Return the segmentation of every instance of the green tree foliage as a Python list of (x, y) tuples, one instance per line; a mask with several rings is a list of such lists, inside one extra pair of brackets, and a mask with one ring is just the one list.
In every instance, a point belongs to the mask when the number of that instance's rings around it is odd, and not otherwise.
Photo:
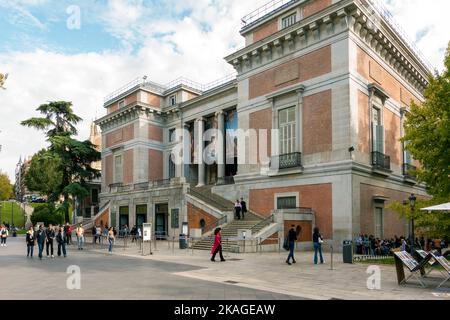
[(64, 222), (64, 213), (60, 210), (56, 209), (53, 204), (48, 203), (46, 204), (45, 204), (35, 208), (31, 217), (31, 220), (34, 225), (37, 223), (42, 222), (47, 226), (50, 224), (56, 225), (61, 224)]
[(429, 189), (429, 193), (435, 196), (449, 199), (450, 193), (450, 87), (450, 42), (446, 52), (445, 63), (445, 70), (440, 74), (437, 73), (429, 79), (429, 85), (424, 91), (425, 102), (419, 106), (413, 102), (411, 105), (411, 112), (407, 114), (405, 125), (405, 134), (403, 141), (408, 143), (406, 147), (410, 152), (414, 159), (418, 160), (422, 163), (423, 168), (417, 170), (417, 176), (419, 180), (426, 183)]
[(62, 195), (64, 200), (61, 207), (64, 211), (65, 221), (69, 221), (69, 199), (76, 197), (81, 199), (86, 196), (88, 192), (85, 187), (86, 181), (99, 177), (101, 172), (91, 167), (91, 163), (101, 159), (101, 155), (90, 141), (78, 141), (72, 137), (77, 134), (76, 126), (82, 119), (73, 113), (72, 102), (58, 101), (42, 105), (36, 108), (44, 117), (33, 118), (23, 121), (22, 125), (45, 131), (50, 145), (48, 149), (49, 154), (58, 161), (57, 170), (61, 177), (61, 181), (54, 189), (48, 201), (55, 201)]
[(11, 183), (7, 174), (0, 172), (0, 200), (6, 200), (12, 198), (14, 194), (13, 191), (13, 187)]
[(45, 149), (43, 149), (34, 155), (25, 176), (25, 184), (30, 191), (37, 191), (42, 193), (53, 199), (58, 196), (53, 193), (61, 185), (62, 179), (62, 175), (59, 169), (62, 161), (54, 154)]

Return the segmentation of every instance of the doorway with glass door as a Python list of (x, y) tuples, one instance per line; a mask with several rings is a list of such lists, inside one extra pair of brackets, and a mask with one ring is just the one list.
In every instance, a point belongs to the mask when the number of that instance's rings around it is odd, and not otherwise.
[(167, 234), (168, 226), (168, 205), (169, 204), (166, 203), (162, 204), (156, 204), (155, 207), (155, 235), (157, 240), (163, 240), (167, 239), (168, 233)]

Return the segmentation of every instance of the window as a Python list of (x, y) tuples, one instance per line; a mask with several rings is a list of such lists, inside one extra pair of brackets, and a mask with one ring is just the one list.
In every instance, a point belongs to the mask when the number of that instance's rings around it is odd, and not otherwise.
[(295, 209), (297, 206), (296, 201), (296, 197), (294, 196), (287, 196), (285, 197), (278, 197), (277, 200), (277, 209)]
[(404, 144), (404, 156), (405, 164), (407, 164), (411, 165), (412, 163), (412, 158), (410, 152), (405, 148), (407, 147), (409, 142), (407, 141), (405, 141)]
[(171, 210), (171, 228), (175, 229), (178, 228), (179, 228), (179, 209), (177, 208)]
[(169, 142), (173, 142), (176, 141), (175, 132), (175, 128), (171, 129), (169, 131)]
[(297, 22), (297, 13), (294, 13), (282, 19), (282, 29), (283, 29), (287, 28), (291, 26)]
[(114, 167), (114, 183), (121, 183), (123, 178), (122, 177), (123, 173), (122, 156), (120, 155), (116, 156), (115, 157), (114, 162), (115, 160)]
[(99, 192), (98, 191), (100, 190), (96, 189), (92, 189), (91, 191), (91, 195), (92, 203), (94, 204), (98, 204), (98, 196)]
[(278, 116), (279, 124), (279, 137), (280, 141), (279, 148), (279, 154), (281, 155), (296, 152), (296, 114), (295, 107), (291, 107), (279, 111), (279, 118)]
[(169, 100), (170, 106), (174, 106), (176, 103), (176, 97), (177, 96), (174, 95), (170, 96)]
[(175, 164), (173, 160), (172, 159), (172, 154), (170, 154), (169, 159), (169, 177), (170, 179), (175, 177), (176, 172), (175, 168)]
[(373, 106), (372, 111), (372, 134), (373, 140), (372, 147), (372, 151), (382, 153), (384, 153), (384, 128), (381, 121), (382, 121), (381, 116), (381, 110)]
[(118, 105), (119, 109), (125, 107), (125, 100), (120, 100), (122, 101), (119, 101)]

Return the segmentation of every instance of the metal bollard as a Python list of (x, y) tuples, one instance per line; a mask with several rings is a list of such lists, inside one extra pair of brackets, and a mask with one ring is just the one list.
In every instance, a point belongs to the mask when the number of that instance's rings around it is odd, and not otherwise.
[(279, 237), (278, 240), (278, 253), (281, 253), (281, 242)]
[(333, 270), (333, 247), (330, 243), (331, 260), (330, 258), (331, 262), (331, 270)]
[(174, 253), (174, 246), (175, 240), (175, 236), (173, 236), (172, 247), (172, 253)]

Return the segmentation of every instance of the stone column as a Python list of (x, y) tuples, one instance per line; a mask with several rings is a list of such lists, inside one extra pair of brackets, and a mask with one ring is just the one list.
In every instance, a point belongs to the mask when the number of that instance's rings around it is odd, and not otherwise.
[(216, 113), (216, 115), (218, 124), (217, 141), (216, 145), (217, 159), (217, 171), (218, 169), (217, 175), (219, 184), (223, 182), (225, 175), (225, 153), (224, 149), (225, 143), (225, 129), (224, 112), (220, 111)]
[(204, 129), (204, 118), (200, 118), (196, 120), (197, 124), (197, 139), (196, 143), (197, 151), (198, 175), (198, 187), (206, 185), (205, 184), (205, 165), (203, 157), (204, 145), (203, 139)]

